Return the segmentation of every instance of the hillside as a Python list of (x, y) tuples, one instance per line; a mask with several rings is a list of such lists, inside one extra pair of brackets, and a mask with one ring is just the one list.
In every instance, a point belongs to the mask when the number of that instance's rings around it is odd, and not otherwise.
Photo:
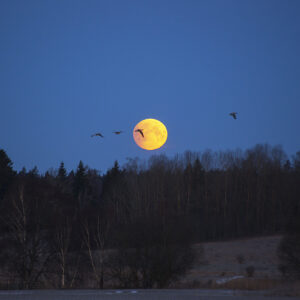
[(269, 236), (218, 242), (212, 242), (202, 243), (204, 253), (201, 258), (201, 244), (195, 244), (194, 248), (197, 254), (198, 254), (193, 268), (192, 268), (181, 282), (182, 286), (199, 287), (209, 285), (213, 285), (219, 282), (230, 280), (234, 276), (242, 276), (247, 277), (246, 267), (254, 266), (254, 273), (251, 280), (262, 280), (270, 282), (277, 282), (282, 279), (276, 265), (278, 265), (276, 252), (281, 236), (277, 235), (275, 236)]

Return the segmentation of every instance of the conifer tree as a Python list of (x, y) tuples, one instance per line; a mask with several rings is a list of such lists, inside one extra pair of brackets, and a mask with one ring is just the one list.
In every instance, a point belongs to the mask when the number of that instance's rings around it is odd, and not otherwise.
[(74, 196), (77, 198), (79, 206), (81, 207), (83, 204), (83, 198), (86, 187), (86, 169), (84, 166), (82, 161), (80, 160), (79, 164), (76, 171), (74, 178), (73, 187)]
[(12, 168), (13, 163), (12, 162), (3, 149), (0, 149), (0, 200), (3, 198), (8, 188), (12, 181), (15, 174), (15, 173)]
[(65, 163), (61, 162), (58, 172), (58, 178), (60, 181), (64, 181), (66, 179), (67, 175), (66, 168), (65, 170), (64, 164)]

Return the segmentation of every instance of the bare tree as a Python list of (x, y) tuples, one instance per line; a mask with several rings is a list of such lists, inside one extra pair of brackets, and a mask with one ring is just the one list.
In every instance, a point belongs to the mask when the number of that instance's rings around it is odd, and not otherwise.
[(107, 241), (110, 223), (99, 215), (96, 218), (96, 224), (89, 224), (87, 220), (84, 221), (82, 225), (83, 233), (83, 241), (88, 254), (88, 256), (96, 282), (98, 287), (102, 289), (104, 288), (105, 266), (107, 257), (107, 253), (105, 249)]
[(65, 222), (58, 225), (54, 233), (53, 240), (52, 244), (55, 257), (47, 274), (50, 273), (48, 277), (49, 281), (54, 282), (54, 286), (61, 288), (72, 288), (76, 286), (80, 281), (80, 273), (82, 269), (80, 265), (82, 262), (82, 246), (77, 249), (72, 249), (72, 239), (73, 229), (72, 222), (67, 218)]
[(8, 268), (14, 275), (15, 282), (19, 282), (19, 287), (26, 289), (35, 287), (43, 274), (52, 255), (48, 242), (47, 233), (43, 228), (42, 223), (43, 214), (42, 203), (39, 203), (38, 199), (33, 199), (25, 193), (25, 184), (21, 182), (15, 187), (14, 191), (9, 195), (8, 199), (10, 207), (10, 212), (8, 217), (3, 220), (8, 228), (8, 232), (5, 238), (7, 249), (10, 255), (9, 265)]

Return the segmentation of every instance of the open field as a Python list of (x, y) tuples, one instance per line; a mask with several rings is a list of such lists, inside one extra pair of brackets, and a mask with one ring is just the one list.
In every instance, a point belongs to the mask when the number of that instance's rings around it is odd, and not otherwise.
[(276, 252), (279, 241), (280, 243), (281, 236), (269, 236), (265, 237), (260, 237), (218, 242), (209, 242), (203, 244), (204, 254), (201, 258), (201, 244), (194, 244), (194, 249), (198, 255), (193, 268), (188, 273), (181, 283), (183, 285), (193, 285), (197, 288), (197, 284), (204, 284), (220, 282), (224, 281), (235, 276), (247, 277), (247, 273), (246, 268), (251, 266), (255, 269), (251, 280), (265, 280), (266, 283), (269, 279), (275, 282), (281, 280), (281, 277), (277, 267), (278, 263)]
[[(218, 242), (209, 242), (203, 244), (204, 254), (201, 258), (201, 244), (194, 244), (195, 251), (198, 255), (194, 266), (180, 282), (175, 287), (190, 288), (224, 289), (243, 290), (269, 290), (271, 294), (282, 295), (293, 295), (300, 296), (300, 283), (290, 283), (284, 282), (278, 269), (277, 248), (282, 236), (269, 236)], [(246, 270), (248, 266), (252, 266), (254, 271), (250, 278)]]
[(146, 300), (189, 300), (204, 299), (217, 300), (223, 298), (229, 300), (240, 300), (245, 299), (249, 300), (270, 299), (286, 300), (287, 299), (292, 300), (298, 298), (294, 298), (271, 296), (267, 297), (261, 292), (246, 292), (227, 290), (201, 290), (197, 289), (179, 290), (106, 290), (102, 291), (98, 290), (58, 290), (14, 291), (0, 291), (0, 300), (54, 300), (73, 300), (77, 299), (88, 300), (101, 300), (126, 299), (139, 300), (137, 299)]

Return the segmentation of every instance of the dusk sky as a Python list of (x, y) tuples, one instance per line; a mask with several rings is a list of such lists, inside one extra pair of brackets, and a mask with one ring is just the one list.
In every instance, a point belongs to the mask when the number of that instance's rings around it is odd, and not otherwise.
[[(77, 167), (79, 160), (103, 173), (117, 160), (123, 165), (128, 157), (146, 159), (155, 154), (165, 154), (171, 157), (186, 150), (194, 151), (247, 149), (258, 143), (281, 144), (288, 155), (296, 154), (300, 147), (300, 1), (296, 0), (247, 0), (209, 0), (205, 1), (180, 0), (102, 0), (88, 1), (46, 0), (1, 0), (0, 5), (0, 148), (4, 149), (14, 164), (14, 169), (20, 170), (24, 165), (28, 171), (36, 165), (41, 172), (58, 167), (62, 160), (68, 171)], [(141, 149), (133, 142), (132, 131), (136, 124), (146, 118), (154, 118), (163, 122), (168, 130), (168, 140), (161, 149), (150, 151)], [(233, 111), (238, 112), (237, 121), (228, 115)], [(102, 132), (104, 138), (90, 136), (96, 132)], [(124, 130), (123, 134), (115, 136), (113, 130)]]

